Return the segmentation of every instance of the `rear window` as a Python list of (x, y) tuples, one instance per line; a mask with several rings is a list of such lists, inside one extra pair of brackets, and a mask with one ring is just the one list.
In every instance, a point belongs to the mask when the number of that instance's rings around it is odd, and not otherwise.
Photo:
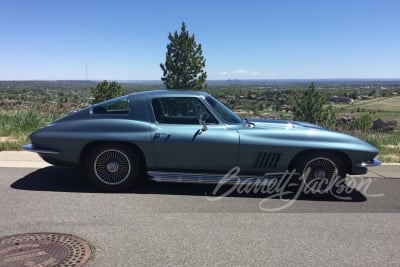
[(127, 114), (129, 111), (129, 103), (128, 96), (123, 96), (125, 97), (121, 97), (114, 99), (95, 105), (92, 109), (92, 113), (95, 114)]

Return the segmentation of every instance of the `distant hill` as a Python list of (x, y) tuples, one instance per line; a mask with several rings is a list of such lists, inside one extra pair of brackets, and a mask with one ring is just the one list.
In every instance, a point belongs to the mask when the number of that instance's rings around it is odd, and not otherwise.
[[(328, 89), (332, 88), (351, 89), (396, 89), (400, 88), (400, 79), (289, 79), (263, 80), (259, 79), (247, 80), (232, 79), (234, 80), (208, 80), (207, 83), (209, 87), (246, 87), (248, 86), (262, 89), (275, 88), (283, 89), (290, 88), (307, 88), (310, 83), (313, 82), (317, 88), (321, 88)], [(86, 89), (94, 86), (102, 80), (35, 80), (29, 81), (0, 81), (0, 89), (78, 89)], [(141, 87), (149, 89), (165, 88), (161, 80), (116, 80), (129, 89), (136, 89)]]

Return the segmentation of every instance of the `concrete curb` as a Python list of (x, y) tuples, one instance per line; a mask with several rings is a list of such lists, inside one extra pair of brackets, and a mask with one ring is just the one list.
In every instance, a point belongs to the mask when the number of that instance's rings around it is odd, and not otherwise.
[[(52, 166), (40, 158), (39, 154), (26, 151), (0, 151), (0, 168), (33, 168), (37, 169)], [(381, 166), (369, 168), (368, 174), (361, 175), (362, 177), (381, 178), (400, 178), (400, 163), (383, 163)]]
[(26, 151), (1, 151), (0, 154), (0, 167), (19, 168), (43, 168), (45, 167), (52, 166), (43, 160), (41, 158), (37, 153), (34, 153)]

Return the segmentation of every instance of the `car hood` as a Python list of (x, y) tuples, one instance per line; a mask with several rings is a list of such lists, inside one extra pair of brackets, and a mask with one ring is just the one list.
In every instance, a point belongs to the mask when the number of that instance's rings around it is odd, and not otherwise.
[(357, 150), (362, 151), (367, 151), (377, 155), (379, 149), (356, 137), (324, 128), (314, 124), (296, 121), (274, 120), (263, 120), (251, 119), (248, 126), (239, 130), (242, 142), (252, 143), (256, 140), (261, 143), (281, 146), (286, 146), (321, 149)]

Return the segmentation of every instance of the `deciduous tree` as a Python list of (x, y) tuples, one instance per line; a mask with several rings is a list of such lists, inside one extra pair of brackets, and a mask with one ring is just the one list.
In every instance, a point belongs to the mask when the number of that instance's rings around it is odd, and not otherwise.
[(97, 86), (91, 88), (92, 98), (93, 96), (92, 104), (94, 104), (110, 99), (120, 96), (122, 96), (126, 94), (126, 90), (118, 83), (115, 81), (108, 83), (106, 79), (102, 82), (97, 84)]

